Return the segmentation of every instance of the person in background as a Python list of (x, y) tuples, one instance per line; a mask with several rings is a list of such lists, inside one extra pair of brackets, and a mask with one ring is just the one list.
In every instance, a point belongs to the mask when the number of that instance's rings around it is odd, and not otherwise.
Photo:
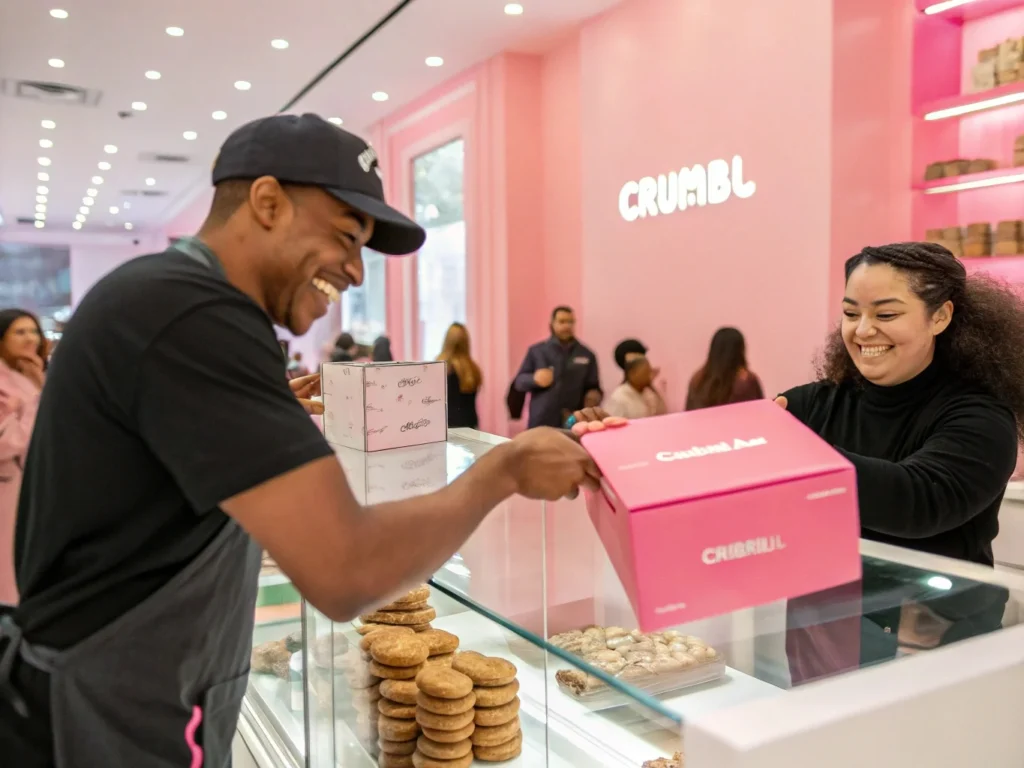
[(653, 388), (654, 371), (648, 359), (643, 355), (631, 358), (625, 365), (625, 381), (611, 393), (604, 405), (605, 410), (609, 415), (631, 419), (638, 419), (667, 413), (667, 409), (662, 399)]
[(289, 379), (293, 379), (309, 375), (309, 369), (302, 361), (303, 356), (301, 351), (295, 351), (292, 355), (287, 368), (287, 375)]
[(479, 423), (476, 405), (476, 398), (482, 383), (482, 373), (479, 366), (471, 357), (469, 332), (463, 324), (456, 322), (451, 325), (447, 331), (442, 351), (437, 359), (447, 364), (447, 398), (448, 426), (452, 428), (465, 427), (476, 429)]
[(330, 356), (330, 362), (353, 362), (358, 356), (358, 346), (350, 333), (344, 332), (337, 338)]
[(764, 398), (763, 390), (759, 378), (747, 368), (745, 341), (742, 333), (734, 327), (723, 327), (716, 331), (711, 342), (706, 362), (690, 381), (685, 408), (687, 411)]
[[(642, 415), (633, 416), (630, 418), (640, 418), (644, 416), (661, 415), (667, 413), (667, 407), (662, 396), (655, 385), (660, 372), (659, 368), (649, 365), (650, 381), (640, 392), (645, 405)], [(618, 344), (614, 352), (614, 357), (617, 364), (624, 372), (624, 384), (628, 384), (628, 367), (634, 361), (641, 358), (646, 358), (647, 348), (643, 343), (636, 339), (631, 338), (624, 340)], [(617, 399), (617, 403), (621, 403), (624, 397), (632, 400), (631, 391), (625, 389)], [(620, 410), (620, 404), (612, 404), (606, 410), (610, 412)], [(639, 409), (634, 406), (630, 411), (640, 413)], [(613, 415), (627, 415), (617, 413)]]
[(14, 605), (18, 599), (14, 568), (14, 543), (15, 521), (23, 467), (45, 378), (46, 341), (37, 319), (26, 311), (14, 309), (0, 311), (0, 603)]
[(530, 393), (528, 427), (546, 426), (561, 427), (575, 410), (599, 405), (602, 398), (597, 359), (593, 352), (575, 337), (575, 314), (569, 306), (559, 306), (553, 310), (550, 322), (551, 337), (530, 347), (513, 382), (514, 389), (521, 393)]
[(391, 349), (391, 344), (390, 339), (386, 336), (380, 336), (375, 341), (372, 349), (371, 358), (373, 362), (390, 362), (394, 361)]

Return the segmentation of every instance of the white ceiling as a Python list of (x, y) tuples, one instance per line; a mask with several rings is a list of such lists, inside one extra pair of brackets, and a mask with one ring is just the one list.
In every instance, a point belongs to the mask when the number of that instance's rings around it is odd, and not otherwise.
[[(209, 171), (220, 143), (234, 127), (253, 118), (278, 111), (332, 61), (394, 8), (398, 0), (290, 0), (280, 13), (258, 12), (253, 3), (240, 0), (179, 0), (178, 4), (100, 0), (0, 0), (0, 79), (55, 82), (99, 91), (97, 106), (47, 104), (0, 94), (0, 209), (6, 230), (32, 230), (32, 225), (15, 224), (16, 218), (35, 216), (37, 186), (47, 186), (46, 231), (69, 231), (89, 188), (99, 190), (82, 231), (122, 231), (127, 221), (139, 232), (158, 230), (209, 184)], [(526, 11), (519, 17), (504, 14), (505, 0), (414, 0), (289, 111), (311, 111), (343, 118), (345, 127), (358, 132), (466, 68), (504, 50), (539, 52), (577, 23), (616, 4), (621, 0), (520, 0)], [(157, 163), (145, 156), (155, 153), (187, 156), (187, 164)], [(117, 114), (139, 100), (149, 108), (124, 119)], [(161, 197), (126, 196), (128, 189), (164, 192)], [(443, 56), (444, 66), (432, 69), (424, 64), (426, 56)], [(67, 10), (68, 19), (53, 19), (48, 11), (55, 7)], [(386, 91), (391, 98), (382, 104), (371, 99), (373, 91)], [(253, 88), (243, 92), (233, 88), (236, 80), (250, 81)], [(173, 37), (164, 32), (169, 25), (184, 29), (184, 36)], [(272, 38), (290, 42), (284, 51), (270, 47)], [(211, 116), (216, 109), (227, 112), (227, 120), (215, 121)], [(49, 58), (63, 59), (65, 66), (59, 69), (48, 65)], [(159, 81), (145, 78), (147, 69), (161, 72)], [(45, 119), (57, 123), (52, 131), (41, 127)], [(39, 166), (38, 157), (50, 157), (50, 167)], [(185, 140), (184, 131), (196, 131), (197, 140)], [(103, 152), (108, 143), (117, 146), (116, 155)], [(53, 141), (53, 148), (40, 148), (42, 138)], [(49, 173), (49, 182), (36, 179), (39, 171)], [(101, 160), (111, 163), (111, 170), (99, 170)]]

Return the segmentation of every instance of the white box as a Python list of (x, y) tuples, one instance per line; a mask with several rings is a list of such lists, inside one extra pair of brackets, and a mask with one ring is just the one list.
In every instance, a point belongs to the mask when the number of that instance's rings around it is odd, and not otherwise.
[(442, 442), (410, 447), (368, 453), (361, 450), (335, 445), (334, 449), (356, 499), (363, 505), (372, 505), (400, 500), (440, 490), (448, 484), (447, 465), (448, 443)]

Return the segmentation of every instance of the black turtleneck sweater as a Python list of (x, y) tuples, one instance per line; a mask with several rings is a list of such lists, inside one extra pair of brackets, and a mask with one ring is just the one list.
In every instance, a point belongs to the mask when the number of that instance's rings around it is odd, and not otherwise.
[(1017, 461), (1016, 423), (1011, 410), (982, 388), (959, 379), (936, 361), (923, 372), (908, 382), (887, 388), (853, 380), (839, 385), (819, 381), (784, 392), (791, 413), (842, 452), (856, 466), (861, 525), (864, 538), (926, 552), (993, 565), (992, 543), (998, 532), (998, 513), (1005, 488)]

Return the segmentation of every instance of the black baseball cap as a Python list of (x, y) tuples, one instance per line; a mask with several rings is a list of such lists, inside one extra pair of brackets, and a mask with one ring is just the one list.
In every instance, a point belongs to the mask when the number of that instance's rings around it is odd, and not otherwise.
[(314, 114), (300, 115), (281, 114), (255, 120), (238, 128), (226, 139), (214, 164), (212, 178), (214, 186), (226, 180), (249, 179), (271, 176), (281, 182), (319, 187), (340, 201), (375, 219), (374, 234), (366, 246), (383, 254), (400, 255), (416, 252), (424, 243), (427, 234), (421, 226), (386, 203), (383, 188), (382, 175), (376, 151), (366, 141)]

